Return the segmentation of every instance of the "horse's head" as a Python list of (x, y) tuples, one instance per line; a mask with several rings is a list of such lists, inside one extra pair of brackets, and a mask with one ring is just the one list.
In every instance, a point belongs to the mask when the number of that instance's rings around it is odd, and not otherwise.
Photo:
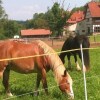
[[(77, 41), (79, 45), (80, 45), (81, 42), (83, 48), (85, 48), (83, 51), (83, 55), (84, 63), (87, 71), (90, 67), (90, 62), (89, 53), (89, 49), (85, 49), (87, 48), (91, 47), (90, 46), (89, 38), (88, 37), (84, 35), (81, 35), (77, 37)], [(81, 52), (80, 55), (81, 57)], [(79, 46), (79, 47), (80, 47), (80, 46)]]
[(68, 94), (68, 97), (69, 95), (71, 99), (74, 99), (74, 95), (72, 87), (72, 79), (69, 74), (68, 74), (66, 70), (64, 71), (64, 75), (62, 75), (62, 78), (59, 84), (59, 87), (61, 91)]

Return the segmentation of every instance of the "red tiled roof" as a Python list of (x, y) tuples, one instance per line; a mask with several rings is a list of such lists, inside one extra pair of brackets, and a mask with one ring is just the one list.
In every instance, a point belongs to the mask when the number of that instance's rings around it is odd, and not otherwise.
[(77, 11), (75, 12), (74, 12), (68, 20), (67, 22), (70, 23), (76, 23), (84, 19), (84, 12), (82, 11)]
[(94, 1), (90, 2), (89, 1), (88, 6), (92, 17), (100, 17), (100, 2), (92, 2)]
[(42, 29), (28, 29), (24, 30), (21, 30), (21, 35), (25, 35), (23, 36), (28, 35), (50, 35), (51, 34), (50, 30)]

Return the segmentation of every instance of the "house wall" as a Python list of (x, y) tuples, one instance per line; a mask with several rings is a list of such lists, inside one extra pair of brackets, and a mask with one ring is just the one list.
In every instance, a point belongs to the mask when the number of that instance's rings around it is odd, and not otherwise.
[(68, 26), (68, 30), (73, 32), (74, 31), (76, 30), (77, 23), (73, 24), (72, 24)]
[(81, 34), (86, 34), (87, 33), (86, 30), (86, 21), (84, 19), (83, 21), (70, 25), (67, 27), (68, 31), (77, 33), (78, 34), (83, 35)]
[[(75, 32), (77, 24), (77, 23), (73, 24), (70, 24), (65, 27), (63, 33), (62, 34), (63, 36), (70, 35), (71, 35), (71, 33)], [(67, 35), (66, 33), (67, 31)]]
[(92, 35), (100, 34), (100, 17), (95, 18), (91, 17), (91, 15), (88, 7), (86, 14), (85, 21), (86, 19), (86, 26), (87, 30), (86, 28), (87, 34), (94, 34)]
[(88, 35), (93, 33), (93, 29), (92, 20), (91, 14), (89, 8), (87, 8), (86, 17), (85, 16), (86, 26), (86, 32)]
[(87, 33), (86, 28), (86, 21), (84, 20), (82, 21), (77, 23), (76, 29), (75, 32), (81, 35), (84, 34), (86, 34)]

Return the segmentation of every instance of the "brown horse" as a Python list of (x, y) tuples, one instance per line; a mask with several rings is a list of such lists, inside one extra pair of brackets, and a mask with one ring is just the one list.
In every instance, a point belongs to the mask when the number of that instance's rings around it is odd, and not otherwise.
[[(7, 40), (5, 41), (0, 43), (0, 59), (10, 58), (10, 60), (0, 61), (0, 76), (4, 75), (3, 76), (3, 84), (5, 88), (7, 95), (12, 96), (12, 95), (9, 88), (9, 78), (10, 70), (16, 71), (16, 72), (24, 74), (33, 73), (37, 73), (37, 78), (35, 92), (36, 96), (38, 93), (38, 88), (40, 84), (40, 81), (42, 81), (43, 87), (46, 93), (47, 94), (48, 94), (48, 90), (46, 76), (46, 72), (47, 72), (51, 69), (53, 72), (58, 84), (61, 91), (66, 93), (72, 98), (74, 98), (74, 95), (72, 87), (72, 79), (68, 73), (69, 72), (66, 72), (65, 68), (62, 62), (59, 57), (53, 49), (43, 42), (39, 40), (35, 41), (31, 43), (26, 43), (28, 44), (21, 42), (9, 40)], [(22, 57), (29, 56), (42, 55), (44, 54), (48, 54), (43, 56), (30, 57), (26, 59), (19, 59)], [(14, 59), (12, 60), (11, 58), (17, 58), (17, 57), (21, 57), (18, 59)], [(50, 53), (54, 53), (55, 54), (50, 54)]]

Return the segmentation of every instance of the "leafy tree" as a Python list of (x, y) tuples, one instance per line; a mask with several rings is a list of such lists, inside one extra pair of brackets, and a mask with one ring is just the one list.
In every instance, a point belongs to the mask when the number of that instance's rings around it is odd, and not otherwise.
[(83, 6), (79, 7), (75, 7), (71, 10), (71, 14), (75, 12), (80, 10), (81, 11), (85, 11), (85, 7)]
[(26, 29), (33, 28), (33, 19), (29, 20), (26, 20), (25, 27), (28, 28)]
[(0, 19), (8, 17), (7, 16), (7, 13), (6, 15), (5, 11), (2, 6), (2, 1), (0, 0)]
[(4, 35), (9, 38), (13, 38), (12, 37), (17, 34), (19, 35), (19, 24), (15, 21), (9, 20), (8, 19), (4, 25), (4, 31), (5, 29), (4, 34)]
[(69, 14), (66, 10), (65, 12), (63, 8), (60, 8), (60, 6), (56, 1), (51, 9), (48, 9), (48, 10), (46, 14), (46, 19), (48, 23), (50, 29), (53, 33), (54, 36), (60, 36), (63, 30), (63, 28), (65, 24), (67, 19), (68, 19)]
[(48, 11), (45, 13), (38, 13), (40, 14), (36, 13), (33, 15), (33, 19), (29, 20), (27, 20), (26, 24), (26, 28), (43, 28), (50, 29), (52, 31), (53, 35), (53, 36), (57, 36), (61, 35), (63, 28), (66, 23), (66, 19), (67, 20), (69, 16), (69, 12), (64, 10), (64, 9), (60, 7), (60, 6), (56, 1), (51, 9), (48, 8)]
[(45, 19), (38, 18), (38, 19), (34, 21), (34, 28), (47, 28), (47, 24), (48, 24)]
[(22, 29), (23, 27), (24, 26), (16, 21), (10, 20), (9, 21), (8, 16), (5, 12), (5, 11), (2, 6), (2, 1), (0, 0), (0, 39), (11, 38), (16, 34), (20, 34), (21, 27)]
[(0, 0), (0, 39), (2, 39), (6, 38), (3, 33), (4, 33), (5, 29), (4, 31), (4, 24), (5, 24), (8, 17), (8, 16), (5, 12), (5, 11), (2, 6), (2, 1)]
[(35, 13), (33, 17), (33, 19), (29, 20), (27, 20), (26, 27), (27, 28), (48, 28), (48, 23), (45, 18), (45, 14), (43, 13), (37, 14), (39, 13)]
[(36, 13), (33, 15), (33, 19), (29, 20), (26, 21), (26, 28), (41, 28), (50, 29), (52, 32), (54, 37), (55, 36), (60, 36), (63, 30), (64, 25), (66, 24), (66, 20), (68, 19), (69, 15), (70, 15), (68, 11), (66, 11), (62, 8), (60, 6), (56, 1), (51, 9), (48, 8), (48, 11), (45, 13), (38, 13), (40, 14)]
[(91, 1), (100, 2), (100, 0), (93, 0)]

